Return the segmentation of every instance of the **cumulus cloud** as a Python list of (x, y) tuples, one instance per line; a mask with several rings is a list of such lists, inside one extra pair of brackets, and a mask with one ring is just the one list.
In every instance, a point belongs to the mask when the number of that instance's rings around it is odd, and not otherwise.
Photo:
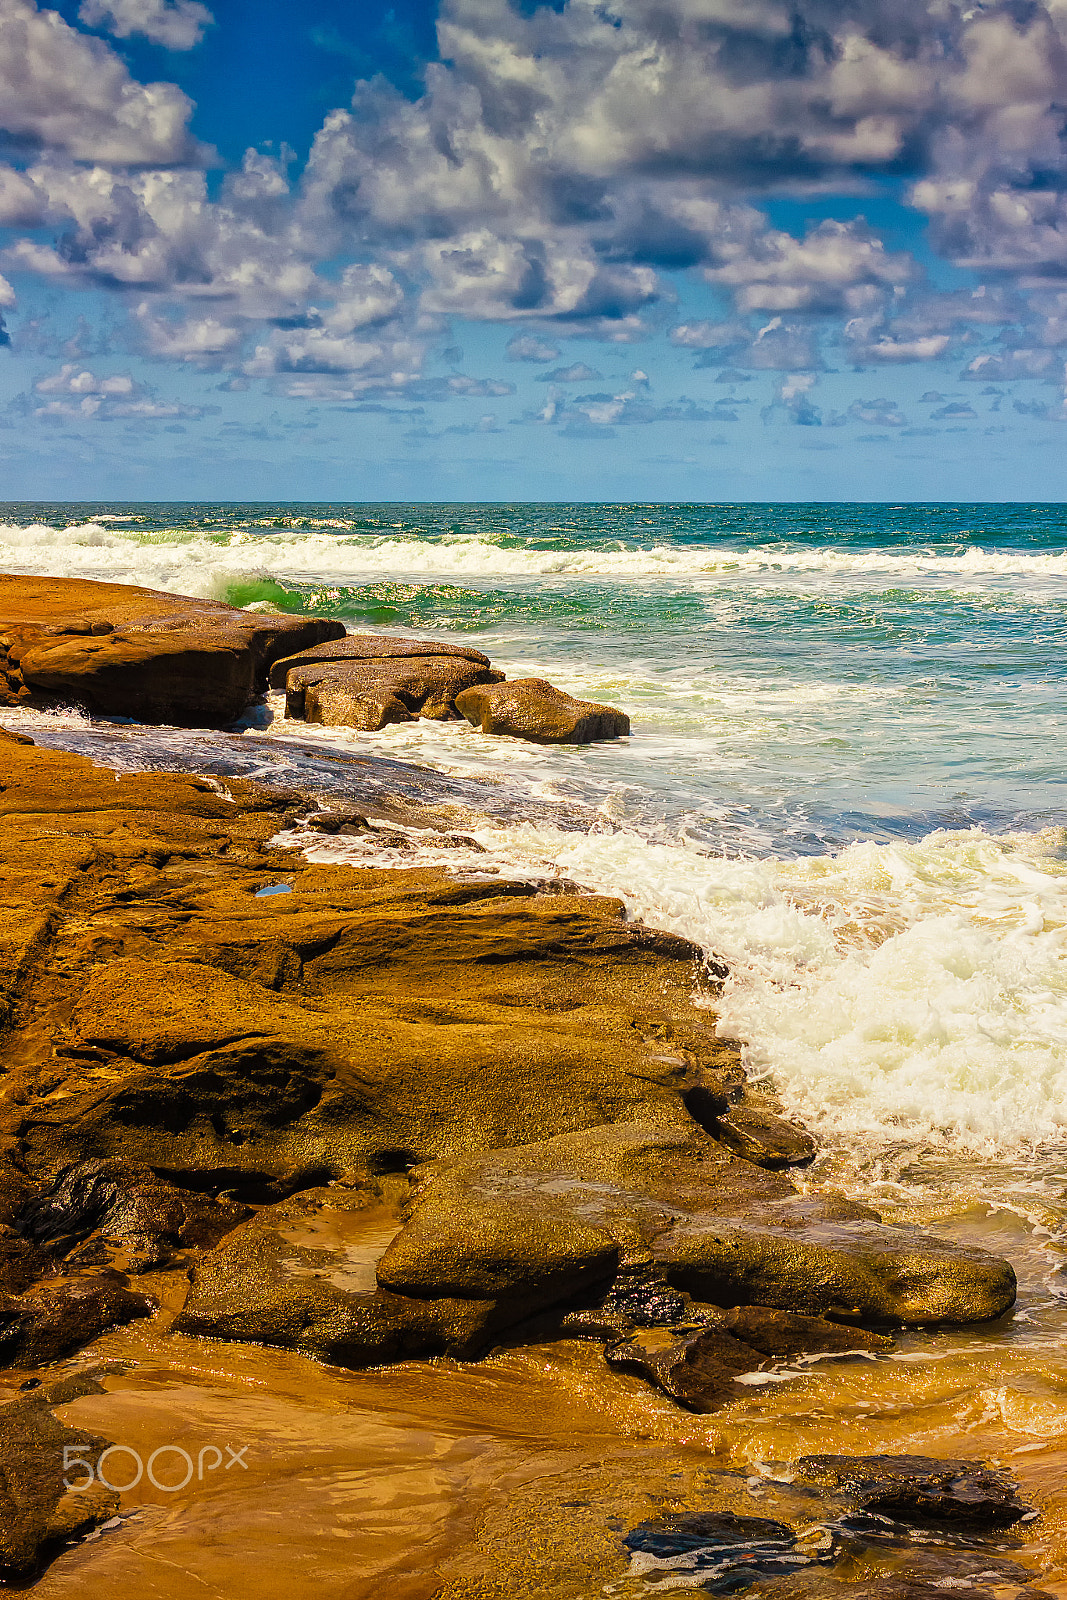
[(175, 163), (196, 160), (203, 152), (187, 129), (193, 103), (175, 84), (162, 82), (143, 85), (132, 78), (123, 60), (102, 41), (87, 36), (66, 24), (56, 11), (38, 8), (31, 0), (0, 0), (0, 125), (13, 138), (71, 156), (80, 161), (125, 164)]
[(603, 374), (584, 362), (578, 362), (566, 367), (557, 368), (548, 373), (540, 375), (539, 381), (548, 381), (558, 383), (584, 383), (602, 380)]
[(931, 419), (936, 420), (957, 420), (974, 418), (978, 415), (967, 402), (950, 402), (931, 413)]
[(764, 408), (761, 415), (764, 422), (771, 422), (779, 412), (784, 412), (791, 423), (803, 426), (820, 426), (822, 422), (821, 409), (810, 399), (810, 391), (818, 380), (813, 372), (789, 374), (779, 382), (772, 405)]
[(115, 421), (150, 421), (198, 418), (204, 415), (204, 409), (158, 400), (150, 390), (127, 373), (101, 376), (75, 363), (67, 363), (57, 372), (39, 379), (34, 386), (34, 396), (21, 398), (18, 406), (39, 420), (96, 422)]
[(105, 30), (120, 38), (139, 34), (169, 49), (183, 51), (191, 49), (201, 41), (204, 31), (214, 20), (210, 11), (196, 0), (82, 0), (78, 15), (80, 20), (88, 26)]
[(897, 428), (906, 426), (908, 420), (895, 401), (884, 398), (868, 400), (854, 400), (848, 408), (848, 417), (869, 425)]
[[(670, 272), (691, 271), (722, 307), (708, 320), (679, 321), (668, 337), (702, 366), (808, 375), (823, 368), (826, 328), (858, 367), (957, 359), (989, 379), (1052, 375), (1067, 335), (1067, 153), (1060, 108), (1067, 102), (1067, 2), (928, 0), (572, 0), (441, 0), (438, 60), (427, 69), (423, 93), (405, 97), (381, 79), (359, 84), (351, 104), (327, 114), (302, 175), (290, 183), (290, 161), (251, 152), (215, 193), (200, 170), (206, 155), (189, 134), (190, 102), (174, 83), (137, 83), (117, 51), (32, 0), (0, 0), (0, 121), (9, 135), (9, 165), (0, 168), (0, 223), (29, 230), (5, 260), (62, 285), (104, 287), (128, 296), (145, 349), (159, 358), (233, 368), (309, 394), (356, 396), (372, 385), (412, 385), (451, 316), (515, 325), (507, 359), (550, 366), (570, 336), (630, 345), (663, 331), (675, 303)], [(891, 249), (863, 219), (824, 221), (796, 233), (772, 225), (758, 203), (772, 194), (847, 190), (858, 197), (882, 175), (908, 173), (910, 203), (929, 218), (933, 245), (953, 261), (994, 275), (982, 290), (932, 293), (909, 253)], [(200, 0), (81, 0), (80, 20), (123, 40), (138, 35), (173, 50), (192, 49), (213, 17)], [(773, 409), (810, 424), (801, 393), (787, 376)], [(349, 282), (336, 283), (336, 262), (355, 262)]]
[(560, 353), (559, 346), (534, 335), (515, 335), (509, 341), (506, 348), (507, 360), (537, 363), (548, 363), (558, 358)]

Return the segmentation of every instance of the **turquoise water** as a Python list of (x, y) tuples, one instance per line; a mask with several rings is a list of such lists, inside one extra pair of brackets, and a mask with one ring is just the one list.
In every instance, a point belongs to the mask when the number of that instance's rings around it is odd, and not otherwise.
[[(515, 801), (512, 823), (489, 823), (478, 835), (504, 870), (548, 867), (625, 896), (636, 912), (696, 937), (734, 965), (722, 1025), (744, 1040), (751, 1070), (772, 1072), (787, 1100), (810, 1121), (887, 1138), (904, 1128), (985, 1151), (1059, 1140), (1067, 1123), (1067, 692), (1067, 507), (1034, 505), (434, 506), (0, 505), (0, 569), (110, 579), (290, 611), (329, 612), (350, 624), (474, 641), (511, 675), (540, 675), (577, 694), (622, 705), (632, 716), (633, 736), (610, 746), (552, 750), (484, 737), (466, 726), (417, 723), (367, 735), (292, 727), (270, 705), (248, 720), (246, 737), (284, 744), (297, 733), (327, 751), (355, 748), (497, 782)], [(535, 811), (539, 801), (564, 801), (586, 825), (558, 830)]]
[[(1057, 506), (558, 506), (130, 505), (0, 506), (0, 560), (7, 569), (78, 574), (341, 617), (350, 625), (471, 636), (510, 672), (538, 672), (577, 692), (621, 702), (632, 715), (636, 736), (625, 746), (549, 761), (550, 779), (649, 829), (681, 827), (705, 844), (733, 850), (809, 853), (861, 838), (913, 837), (939, 826), (1036, 827), (1067, 820), (1067, 786), (1061, 752), (1067, 710), (1067, 511)], [(414, 735), (391, 729), (384, 746), (429, 760), (479, 765), (469, 741), (422, 729)], [(543, 782), (545, 764), (516, 761), (515, 781)]]

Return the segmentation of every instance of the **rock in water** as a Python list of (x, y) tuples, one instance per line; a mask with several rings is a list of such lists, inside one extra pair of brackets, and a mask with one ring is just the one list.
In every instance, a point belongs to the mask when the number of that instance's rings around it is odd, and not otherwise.
[(527, 678), (467, 689), (455, 697), (456, 709), (483, 733), (513, 736), (540, 743), (570, 743), (581, 744), (621, 737), (630, 734), (630, 717), (616, 708), (574, 698), (541, 679)]
[(248, 613), (219, 602), (128, 586), (73, 579), (0, 576), (0, 702), (8, 704), (75, 704), (97, 713), (186, 726), (222, 726), (233, 720), (266, 685), (266, 672), (275, 658), (344, 634), (340, 621)]
[(845, 1492), (858, 1510), (907, 1522), (963, 1524), (1005, 1528), (1021, 1520), (1032, 1509), (1018, 1498), (1015, 1484), (1006, 1474), (992, 1470), (981, 1461), (911, 1456), (862, 1456), (820, 1455), (800, 1458), (797, 1471), (813, 1481)]
[(104, 1392), (93, 1379), (83, 1376), (51, 1384), (29, 1397), (19, 1397), (0, 1407), (0, 1436), (3, 1440), (3, 1464), (0, 1473), (0, 1582), (24, 1580), (36, 1573), (62, 1546), (111, 1518), (119, 1508), (119, 1495), (96, 1481), (84, 1488), (86, 1469), (72, 1466), (67, 1481), (76, 1485), (71, 1491), (66, 1488), (64, 1462), (79, 1457), (95, 1462), (109, 1441), (62, 1424), (49, 1409), (84, 1394)]
[(270, 670), (269, 679), (270, 687), (279, 690), (287, 688), (289, 673), (300, 668), (331, 663), (352, 664), (417, 657), (444, 656), (463, 659), (487, 669), (490, 659), (477, 649), (448, 642), (364, 634), (352, 634), (304, 649), (275, 661)]
[(473, 685), (498, 682), (504, 675), (465, 657), (443, 654), (423, 657), (311, 664), (292, 669), (287, 675), (286, 714), (307, 720), (330, 725), (347, 725), (374, 731), (388, 722), (411, 721), (416, 716), (437, 720), (459, 720), (454, 705), (456, 695)]
[(629, 1339), (608, 1349), (605, 1354), (608, 1365), (616, 1370), (633, 1372), (648, 1379), (666, 1394), (687, 1409), (699, 1413), (709, 1413), (737, 1395), (735, 1380), (742, 1374), (756, 1370), (767, 1364), (756, 1351), (720, 1328), (712, 1327), (677, 1333), (668, 1329), (637, 1330)]

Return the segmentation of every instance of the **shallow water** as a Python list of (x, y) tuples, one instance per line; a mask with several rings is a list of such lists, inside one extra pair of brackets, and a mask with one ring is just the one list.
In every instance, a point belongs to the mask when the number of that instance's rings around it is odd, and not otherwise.
[[(709, 1419), (689, 1417), (579, 1344), (501, 1354), (473, 1368), (437, 1361), (355, 1376), (266, 1351), (167, 1340), (144, 1328), (111, 1335), (104, 1348), (137, 1364), (69, 1413), (127, 1442), (252, 1438), (250, 1475), (145, 1502), (136, 1519), (59, 1559), (40, 1589), (59, 1596), (93, 1579), (115, 1594), (459, 1595), (466, 1575), (509, 1574), (532, 1561), (559, 1600), (657, 1592), (626, 1572), (619, 1532), (661, 1503), (698, 1503), (709, 1472), (738, 1471), (752, 1512), (765, 1515), (791, 1460), (807, 1451), (914, 1451), (995, 1459), (1013, 1470), (1044, 1514), (1032, 1530), (1044, 1589), (1067, 1598), (1067, 802), (1062, 754), (1067, 682), (1067, 518), (1062, 507), (120, 507), (0, 507), (0, 568), (107, 578), (292, 610), (328, 610), (350, 624), (466, 638), (514, 676), (532, 672), (630, 711), (634, 734), (612, 746), (555, 750), (486, 738), (465, 726), (418, 723), (365, 735), (285, 724), (277, 700), (255, 711), (235, 737), (94, 727), (80, 717), (3, 713), (44, 741), (94, 751), (103, 762), (253, 775), (353, 799), (408, 824), (414, 853), (292, 832), (286, 841), (322, 860), (436, 861), (467, 871), (556, 873), (623, 897), (633, 914), (690, 936), (731, 963), (719, 1025), (824, 1142), (816, 1177), (869, 1199), (883, 1212), (1007, 1254), (1021, 1277), (1017, 1310), (991, 1327), (905, 1337), (889, 1357), (796, 1365)], [(477, 838), (482, 852), (443, 851), (419, 809)]]

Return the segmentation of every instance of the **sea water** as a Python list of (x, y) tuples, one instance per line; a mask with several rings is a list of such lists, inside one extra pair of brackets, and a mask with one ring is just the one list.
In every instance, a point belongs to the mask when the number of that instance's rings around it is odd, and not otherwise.
[[(501, 1482), (534, 1499), (510, 1535), (522, 1559), (537, 1505), (596, 1469), (615, 1462), (625, 1483), (683, 1484), (708, 1462), (748, 1474), (756, 1515), (763, 1479), (808, 1450), (979, 1456), (1011, 1468), (1044, 1513), (1034, 1532), (1041, 1588), (1067, 1600), (1067, 794), (1062, 750), (1067, 703), (1067, 507), (983, 505), (597, 506), (118, 505), (0, 506), (0, 570), (108, 579), (477, 645), (511, 676), (536, 675), (630, 713), (630, 738), (578, 750), (485, 737), (465, 724), (412, 723), (369, 734), (286, 723), (278, 697), (247, 716), (238, 739), (88, 725), (74, 717), (4, 711), (3, 720), (114, 763), (176, 764), (326, 785), (333, 753), (373, 755), (378, 764), (338, 780), (457, 802), (484, 853), (435, 852), (432, 833), (409, 830), (422, 859), (505, 873), (553, 872), (621, 896), (634, 914), (695, 939), (730, 962), (718, 1026), (741, 1045), (750, 1076), (767, 1081), (823, 1141), (814, 1176), (869, 1198), (888, 1220), (912, 1221), (1011, 1258), (1020, 1278), (1018, 1306), (992, 1326), (904, 1333), (888, 1356), (789, 1364), (711, 1418), (691, 1417), (573, 1343), (499, 1354), (480, 1364), (410, 1363), (382, 1374), (335, 1374), (284, 1353), (162, 1339), (140, 1323), (99, 1347), (132, 1365), (107, 1396), (77, 1403), (72, 1420), (140, 1444), (223, 1416), (264, 1446), (255, 1496), (148, 1520), (91, 1553), (65, 1554), (41, 1583), (42, 1600), (66, 1600), (102, 1571), (113, 1594), (143, 1594), (145, 1581), (180, 1600), (191, 1568), (226, 1590), (269, 1549), (287, 1595), (376, 1595), (383, 1575), (403, 1600), (437, 1594), (438, 1573), (472, 1561), (455, 1509), (491, 1514)], [(327, 839), (315, 854), (371, 860), (365, 841)], [(598, 1592), (580, 1574), (552, 1589), (563, 1600)]]
[[(512, 822), (487, 824), (478, 837), (498, 858), (548, 868), (624, 897), (634, 913), (694, 938), (731, 964), (720, 1027), (742, 1043), (750, 1073), (770, 1076), (790, 1109), (816, 1128), (878, 1141), (914, 1137), (988, 1156), (1057, 1144), (1067, 1126), (1067, 507), (1032, 505), (126, 505), (0, 506), (0, 570), (109, 579), (295, 613), (328, 613), (349, 625), (475, 643), (511, 676), (542, 675), (574, 694), (623, 706), (633, 721), (629, 739), (585, 748), (549, 748), (484, 736), (464, 724), (417, 722), (366, 734), (285, 724), (276, 705), (249, 719), (249, 733), (376, 753), (465, 777), (492, 777), (513, 799)], [(545, 820), (547, 801), (567, 805), (566, 827)]]

